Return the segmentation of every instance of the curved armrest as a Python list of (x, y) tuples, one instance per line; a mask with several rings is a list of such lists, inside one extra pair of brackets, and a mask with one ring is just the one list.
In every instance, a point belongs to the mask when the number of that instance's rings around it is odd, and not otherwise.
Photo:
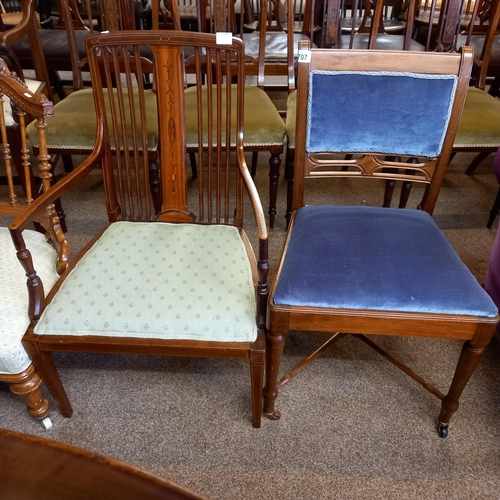
[(266, 320), (267, 299), (269, 294), (268, 279), (269, 271), (268, 248), (268, 232), (264, 213), (258, 192), (252, 179), (245, 160), (243, 148), (240, 144), (237, 149), (238, 167), (251, 202), (256, 222), (259, 240), (259, 244), (257, 264), (259, 277), (257, 289), (257, 321), (259, 328), (265, 328)]

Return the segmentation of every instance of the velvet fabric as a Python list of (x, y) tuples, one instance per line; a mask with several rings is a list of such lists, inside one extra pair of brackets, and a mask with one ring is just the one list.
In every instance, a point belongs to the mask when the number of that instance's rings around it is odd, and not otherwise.
[(363, 310), (466, 315), (493, 317), (497, 314), (497, 307), (457, 255), (430, 215), (422, 211), (372, 207), (306, 206), (298, 210), (291, 234), (291, 238), (274, 295), (274, 303), (284, 305)]
[[(282, 145), (285, 133), (285, 125), (276, 108), (266, 93), (260, 88), (250, 85), (245, 85), (244, 96), (244, 146), (259, 146)], [(188, 147), (196, 147), (198, 143), (198, 116), (197, 93), (196, 87), (191, 87), (185, 90), (186, 134), (186, 143)], [(203, 95), (203, 111), (204, 125), (203, 140), (204, 146), (208, 144), (206, 91)], [(231, 102), (233, 103), (231, 111), (231, 123), (236, 124), (236, 86), (231, 86)], [(213, 131), (214, 145), (216, 137), (216, 90), (214, 86), (213, 95), (213, 102), (214, 108), (213, 119), (214, 127)], [(223, 131), (225, 127), (225, 94), (222, 98), (223, 104), (222, 121)], [(231, 143), (234, 147), (236, 141), (235, 128), (232, 126)]]
[(454, 147), (463, 149), (470, 148), (475, 150), (479, 147), (500, 147), (500, 101), (486, 92), (477, 88), (469, 87), (468, 89), (464, 108), (455, 139)]
[[(437, 157), (440, 153), (451, 112), (457, 80), (455, 75), (432, 76), (403, 73), (312, 71), (310, 75), (306, 141), (306, 150), (309, 154), (323, 152), (377, 153), (405, 155), (420, 157)], [(421, 106), (412, 106), (409, 102), (426, 102)], [(408, 106), (402, 111), (401, 101), (408, 101)]]
[[(94, 101), (92, 89), (85, 89), (72, 93), (54, 106), (54, 115), (46, 118), (47, 126), (47, 144), (49, 148), (62, 148), (80, 150), (92, 150), (95, 144), (96, 132), (96, 118)], [(148, 138), (148, 150), (156, 150), (158, 138), (158, 124), (156, 102), (156, 97), (151, 90), (146, 90), (145, 94)], [(33, 146), (38, 146), (38, 134), (33, 122), (27, 126), (27, 134)], [(140, 117), (139, 104), (136, 98), (136, 116)], [(132, 135), (130, 127), (128, 143), (132, 145)], [(113, 142), (111, 121), (109, 122), (111, 141)], [(139, 119), (138, 128), (138, 137), (141, 133), (141, 124)], [(108, 116), (110, 117), (109, 102), (106, 102)], [(128, 94), (124, 91), (124, 98), (128, 103)], [(127, 107), (127, 120), (130, 121), (130, 115)], [(105, 97), (108, 91), (104, 91)]]

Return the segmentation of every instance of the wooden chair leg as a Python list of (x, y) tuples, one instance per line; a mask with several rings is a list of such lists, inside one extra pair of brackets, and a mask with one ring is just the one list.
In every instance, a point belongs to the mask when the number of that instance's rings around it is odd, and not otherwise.
[(159, 167), (157, 161), (151, 161), (149, 164), (149, 180), (155, 214), (159, 214), (161, 210), (162, 203), (161, 184), (159, 172)]
[(254, 428), (260, 428), (261, 424), (263, 397), (264, 365), (265, 366), (265, 335), (260, 331), (255, 348), (250, 350), (250, 364), (251, 380), (252, 402), (252, 424)]
[(286, 229), (288, 229), (289, 224), (292, 213), (293, 203), (294, 176), (295, 149), (291, 148), (288, 148), (286, 153), (285, 166), (285, 177), (287, 181), (287, 205), (285, 217), (286, 217)]
[(252, 154), (251, 173), (252, 178), (253, 177), (256, 175), (258, 159), (258, 151), (253, 151)]
[(196, 158), (196, 154), (192, 152), (190, 152), (189, 155), (192, 172), (192, 178), (195, 179), (198, 177), (197, 164)]
[(499, 188), (492, 208), (490, 211), (490, 215), (489, 219), (487, 223), (487, 228), (490, 230), (496, 217), (500, 214), (500, 188)]
[(447, 394), (443, 399), (440, 413), (438, 419), (438, 428), (439, 436), (445, 438), (448, 434), (448, 428), (450, 420), (453, 415), (459, 407), (459, 399), (463, 391), (481, 358), (485, 348), (494, 332), (495, 327), (493, 327), (490, 334), (479, 335), (480, 339), (478, 342), (470, 341), (465, 342), (461, 353), (453, 379), (449, 390)]
[(32, 343), (26, 344), (25, 342), (25, 346), (32, 359), (33, 364), (40, 375), (63, 416), (67, 418), (71, 417), (73, 410), (61, 381), (56, 367), (50, 352), (44, 352), (40, 350), (36, 344)]
[(470, 164), (466, 171), (466, 175), (470, 176), (474, 173), (479, 164), (491, 154), (491, 151), (483, 151), (478, 154)]
[(266, 339), (266, 384), (264, 390), (264, 412), (271, 420), (278, 420), (281, 416), (280, 412), (275, 409), (275, 403), (278, 393), (278, 387), (277, 389), (280, 362), (283, 350), (285, 338), (285, 334), (278, 334), (268, 331)]
[(39, 419), (45, 417), (48, 411), (49, 406), (49, 402), (43, 397), (39, 388), (42, 380), (35, 368), (33, 364), (30, 364), (26, 370), (18, 374), (12, 375), (5, 375), (1, 376), (1, 379), (9, 383), (11, 391), (17, 395), (23, 396), (26, 400), (28, 413), (33, 417)]
[(274, 226), (275, 217), (277, 212), (276, 207), (277, 203), (278, 187), (278, 183), (280, 175), (279, 171), (281, 163), (281, 153), (272, 153), (269, 161), (270, 167), (270, 201), (269, 212), (270, 219), (269, 224), (272, 229)]

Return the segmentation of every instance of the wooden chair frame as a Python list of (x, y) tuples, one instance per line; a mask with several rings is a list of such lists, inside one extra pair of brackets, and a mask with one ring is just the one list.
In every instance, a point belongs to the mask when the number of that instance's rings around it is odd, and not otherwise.
[[(276, 304), (273, 299), (293, 229), (295, 217), (294, 212), (275, 283), (271, 287), (268, 311), (266, 382), (264, 394), (264, 412), (274, 419), (280, 418), (280, 413), (275, 408), (275, 400), (280, 389), (328, 347), (349, 333), (354, 335), (372, 347), (442, 401), (441, 412), (439, 416), (439, 432), (442, 437), (446, 437), (450, 418), (456, 410), (461, 393), (479, 361), (486, 345), (495, 331), (498, 318), (484, 318), (443, 314), (413, 313), (320, 308)], [(465, 97), (472, 64), (472, 51), (466, 47), (460, 55), (434, 53), (384, 52), (311, 50), (311, 62), (299, 65), (299, 89), (297, 142), (293, 210), (304, 206), (304, 179), (309, 178), (344, 177), (368, 177), (387, 178), (391, 176), (392, 169), (381, 170), (384, 164), (388, 167), (395, 167), (399, 162), (383, 160), (383, 156), (363, 155), (358, 159), (333, 161), (316, 159), (305, 152), (306, 116), (308, 75), (311, 70), (404, 71), (408, 68), (417, 73), (457, 74), (459, 82), (449, 127), (440, 156), (417, 165), (403, 163), (405, 169), (412, 168), (425, 175), (419, 179), (427, 185), (420, 208), (432, 214), (448, 162)], [(370, 338), (371, 334), (463, 339), (465, 342), (449, 392), (445, 395)], [(278, 371), (286, 334), (289, 330), (336, 332), (330, 339), (289, 373), (278, 380)], [(358, 171), (330, 170), (334, 165), (358, 165)], [(395, 176), (404, 180), (407, 173)]]
[[(242, 140), (244, 67), (239, 64), (237, 88), (238, 95), (237, 114), (236, 153), (238, 162), (237, 177), (237, 209), (234, 214), (210, 212), (204, 223), (233, 224), (242, 231), (243, 189), (247, 190), (254, 212), (259, 236), (259, 256), (253, 267), (257, 278), (256, 288), (258, 336), (255, 342), (218, 342), (186, 340), (167, 340), (143, 338), (92, 336), (36, 335), (33, 331), (34, 324), (70, 272), (100, 234), (87, 245), (70, 265), (46, 299), (22, 236), (22, 230), (55, 199), (70, 189), (98, 165), (102, 164), (105, 181), (108, 216), (111, 223), (120, 220), (144, 220), (145, 214), (125, 213), (120, 204), (120, 194), (110, 181), (114, 175), (103, 93), (96, 93), (98, 136), (93, 153), (75, 170), (33, 203), (29, 211), (16, 219), (10, 229), (21, 262), (27, 273), (31, 301), (30, 318), (34, 322), (25, 336), (24, 344), (64, 416), (71, 417), (72, 410), (51, 356), (51, 351), (103, 352), (206, 357), (225, 357), (250, 360), (252, 389), (253, 425), (259, 428), (262, 408), (262, 382), (265, 352), (264, 327), (268, 292), (267, 281), (268, 272), (267, 233), (264, 216), (257, 192), (245, 163)], [(113, 46), (151, 45), (155, 55), (155, 70), (158, 81), (168, 81), (169, 94), (158, 91), (158, 102), (160, 129), (165, 131), (160, 136), (160, 164), (163, 169), (169, 168), (172, 173), (161, 176), (161, 203), (157, 215), (149, 209), (147, 218), (153, 217), (157, 222), (194, 222), (187, 204), (186, 176), (184, 163), (185, 143), (183, 120), (184, 81), (179, 82), (182, 71), (182, 46), (204, 47), (216, 51), (222, 48), (216, 44), (215, 35), (172, 32), (166, 37), (162, 31), (124, 32), (104, 35), (92, 35), (87, 42), (91, 74), (94, 78), (100, 74), (100, 65), (96, 52), (97, 48), (104, 51)], [(243, 43), (233, 38), (232, 45), (221, 47), (243, 61)], [(221, 154), (219, 149), (210, 154)], [(203, 147), (200, 143), (200, 154)]]

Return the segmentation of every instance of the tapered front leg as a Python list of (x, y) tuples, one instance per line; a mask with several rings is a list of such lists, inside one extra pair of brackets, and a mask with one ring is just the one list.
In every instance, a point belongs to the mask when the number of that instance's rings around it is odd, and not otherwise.
[(285, 338), (285, 334), (281, 334), (268, 331), (266, 339), (266, 383), (264, 391), (264, 412), (270, 419), (277, 420), (282, 416), (279, 411), (275, 410), (275, 403), (278, 393), (277, 383), (278, 383), (279, 368), (282, 355)]
[(475, 343), (472, 341), (465, 341), (449, 391), (442, 401), (441, 411), (438, 420), (438, 430), (440, 437), (447, 437), (448, 433), (448, 426), (451, 418), (459, 406), (459, 399), (464, 389), (482, 357), (485, 347), (489, 341), (494, 331), (494, 326), (490, 335), (487, 335)]

